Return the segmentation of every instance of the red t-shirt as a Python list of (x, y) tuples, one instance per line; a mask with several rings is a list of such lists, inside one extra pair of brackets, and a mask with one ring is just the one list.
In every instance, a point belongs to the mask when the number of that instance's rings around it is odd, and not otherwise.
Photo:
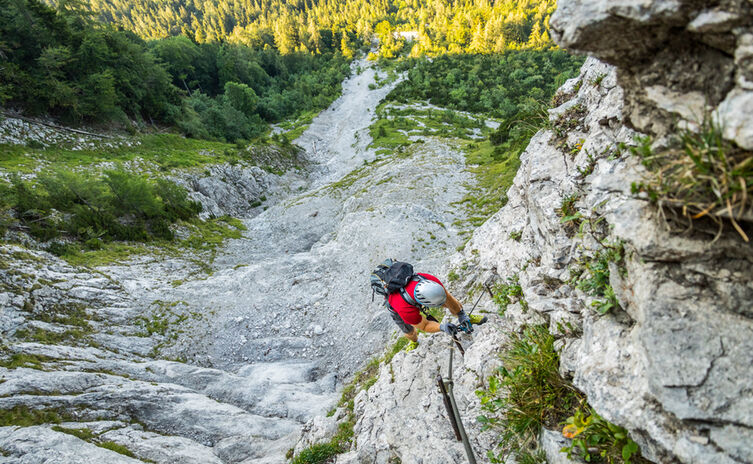
[[(420, 323), (423, 318), (419, 309), (405, 301), (400, 292), (396, 292), (388, 296), (388, 301), (390, 305), (400, 316), (405, 323), (413, 325)], [(409, 295), (414, 298), (414, 291), (418, 281), (411, 281), (405, 288)], [(440, 280), (436, 277), (429, 274), (419, 273), (419, 275), (436, 282), (443, 286)]]

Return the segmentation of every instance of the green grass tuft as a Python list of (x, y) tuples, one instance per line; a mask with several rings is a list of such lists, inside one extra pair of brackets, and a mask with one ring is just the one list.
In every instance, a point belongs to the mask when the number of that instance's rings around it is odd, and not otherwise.
[(43, 363), (51, 361), (54, 359), (45, 356), (32, 354), (18, 353), (13, 353), (9, 359), (0, 361), (0, 367), (4, 367), (10, 369), (14, 369), (19, 367), (26, 368), (31, 368), (41, 370), (43, 370)]
[(53, 423), (58, 424), (64, 421), (70, 420), (70, 415), (62, 410), (56, 409), (31, 409), (26, 406), (19, 405), (9, 409), (0, 409), (0, 426), (16, 426), (25, 427)]
[(571, 413), (583, 396), (559, 375), (559, 358), (554, 348), (554, 339), (545, 325), (525, 327), (522, 334), (511, 334), (508, 349), (501, 354), (503, 364), (488, 380), (488, 389), (476, 391), (485, 414), (478, 418), (484, 429), (493, 429), (499, 431), (500, 441), (497, 446), (502, 449), (497, 455), (490, 449), (489, 458), (494, 462), (505, 462), (505, 457), (526, 452), (536, 443), (536, 439), (543, 426), (554, 427)]
[(647, 181), (633, 186), (633, 192), (646, 191), (650, 199), (672, 213), (665, 215), (674, 222), (689, 227), (702, 218), (710, 219), (717, 225), (716, 236), (720, 236), (725, 224), (731, 224), (743, 240), (748, 242), (753, 216), (753, 151), (743, 149), (723, 138), (721, 130), (708, 117), (696, 132), (686, 130), (679, 132), (669, 149), (654, 151), (651, 138), (639, 138), (631, 151), (640, 158), (650, 172)]
[(90, 429), (86, 428), (79, 429), (71, 428), (66, 428), (59, 426), (53, 426), (51, 429), (59, 432), (69, 434), (75, 436), (80, 439), (86, 441), (90, 441), (96, 436)]
[(118, 453), (129, 457), (136, 458), (136, 457), (128, 448), (124, 446), (111, 441), (103, 441), (105, 442), (95, 443), (98, 446)]

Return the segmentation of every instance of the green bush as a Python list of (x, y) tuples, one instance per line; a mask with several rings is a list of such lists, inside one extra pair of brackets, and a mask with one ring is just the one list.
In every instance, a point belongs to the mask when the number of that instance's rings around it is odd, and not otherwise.
[(648, 463), (648, 461), (641, 457), (639, 446), (628, 435), (627, 431), (622, 427), (613, 424), (605, 420), (589, 407), (583, 408), (581, 407), (565, 421), (566, 425), (563, 430), (563, 435), (573, 440), (569, 446), (562, 447), (561, 451), (567, 453), (568, 458), (579, 457), (588, 462), (595, 461), (605, 462), (612, 464)]
[(518, 275), (517, 274), (507, 279), (507, 283), (501, 283), (496, 285), (492, 288), (493, 300), (498, 305), (498, 312), (500, 315), (504, 315), (508, 305), (515, 302), (519, 302), (524, 312), (528, 310), (528, 305), (526, 301), (520, 284)]
[(488, 380), (488, 389), (475, 392), (480, 397), (482, 409), (487, 414), (477, 417), (484, 430), (493, 429), (499, 432), (499, 454), (491, 450), (487, 454), (492, 462), (504, 462), (507, 455), (518, 455), (529, 451), (544, 424), (550, 427), (556, 426), (578, 402), (580, 395), (572, 386), (559, 375), (559, 358), (554, 349), (554, 339), (545, 325), (525, 327), (522, 334), (511, 334), (508, 350), (500, 354), (503, 364)]
[[(118, 240), (149, 241), (155, 239), (173, 239), (170, 224), (178, 220), (186, 220), (196, 216), (200, 211), (200, 204), (189, 200), (186, 190), (165, 179), (154, 181), (123, 171), (108, 171), (101, 177), (95, 178), (68, 171), (58, 171), (41, 175), (35, 184), (21, 180), (17, 177), (11, 178), (10, 204), (17, 214), (21, 226), (37, 239), (46, 241), (64, 234), (84, 242), (91, 249), (101, 248), (103, 242)], [(52, 243), (49, 251), (60, 256), (70, 251), (71, 245)]]
[(600, 298), (593, 302), (593, 306), (599, 314), (604, 314), (615, 308), (621, 308), (610, 282), (610, 276), (609, 263), (613, 262), (622, 267), (624, 263), (624, 249), (623, 245), (618, 243), (617, 245), (607, 245), (594, 255), (580, 260), (582, 267), (574, 276), (577, 281), (577, 287), (581, 290), (589, 295)]
[(331, 458), (344, 451), (335, 444), (329, 443), (319, 443), (305, 449), (291, 460), (291, 464), (323, 464), (331, 462)]

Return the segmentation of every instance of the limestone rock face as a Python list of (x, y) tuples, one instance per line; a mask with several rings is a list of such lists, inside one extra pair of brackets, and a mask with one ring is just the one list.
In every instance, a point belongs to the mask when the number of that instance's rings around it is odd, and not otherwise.
[(551, 19), (552, 36), (559, 45), (569, 50), (585, 52), (618, 67), (619, 83), (625, 91), (625, 117), (628, 124), (640, 131), (660, 136), (671, 135), (679, 120), (695, 125), (712, 115), (723, 128), (725, 137), (748, 149), (753, 148), (753, 136), (749, 123), (753, 115), (753, 87), (751, 83), (751, 34), (753, 30), (753, 3), (743, 0), (725, 0), (714, 2), (687, 0), (658, 1), (648, 0), (565, 0), (558, 3), (558, 9)]
[[(749, 390), (752, 338), (750, 265), (753, 261), (753, 248), (732, 234), (723, 235), (713, 246), (706, 237), (671, 235), (652, 205), (630, 193), (630, 185), (641, 178), (642, 168), (635, 158), (617, 151), (618, 142), (630, 142), (634, 134), (620, 124), (622, 88), (614, 85), (616, 69), (589, 58), (580, 77), (582, 87), (574, 100), (584, 106), (583, 131), (568, 134), (568, 140), (582, 140), (582, 150), (572, 159), (552, 145), (553, 134), (546, 130), (536, 135), (522, 157), (522, 164), (509, 195), (510, 202), (474, 234), (461, 261), (477, 263), (479, 276), (491, 269), (504, 279), (517, 274), (530, 310), (541, 314), (550, 323), (550, 331), (563, 337), (561, 370), (587, 395), (590, 403), (608, 420), (626, 427), (642, 447), (644, 455), (657, 462), (748, 462), (751, 458), (749, 444), (753, 414), (753, 396)], [(598, 248), (597, 236), (602, 243), (620, 243), (625, 247), (626, 269), (611, 268), (610, 281), (621, 306), (600, 317), (590, 306), (592, 299), (578, 290), (574, 291), (569, 269)], [(575, 194), (577, 210), (586, 220), (602, 222), (602, 233), (584, 228), (583, 237), (573, 236), (556, 211), (564, 197)], [(562, 334), (557, 322), (570, 322), (583, 335)], [(508, 238), (510, 231), (522, 229), (520, 242)], [(562, 108), (551, 113), (555, 125)], [(589, 83), (606, 74), (599, 86)], [(546, 282), (550, 289), (542, 293), (541, 282)], [(590, 162), (593, 172), (584, 169)]]
[(171, 176), (172, 180), (186, 188), (191, 198), (202, 205), (201, 218), (218, 217), (226, 215), (243, 218), (257, 215), (275, 202), (305, 185), (305, 168), (308, 164), (300, 148), (292, 146), (284, 149), (275, 147), (256, 147), (250, 146), (243, 150), (243, 154), (251, 159), (253, 163), (243, 162), (211, 165), (202, 171), (181, 172)]
[[(110, 450), (90, 444), (71, 435), (56, 432), (47, 427), (39, 426), (32, 427), (0, 427), (0, 440), (3, 444), (4, 456), (13, 456), (12, 458), (0, 457), (0, 462), (14, 462), (28, 464), (51, 462), (75, 462), (91, 464), (104, 462), (118, 464), (136, 464), (144, 461), (131, 458)], [(39, 443), (45, 443), (49, 447), (39, 454)]]

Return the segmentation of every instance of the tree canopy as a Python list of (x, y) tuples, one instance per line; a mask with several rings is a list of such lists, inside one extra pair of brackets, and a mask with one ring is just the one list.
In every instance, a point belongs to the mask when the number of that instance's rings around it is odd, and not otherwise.
[(411, 36), (416, 39), (412, 45), (412, 55), (452, 53), (491, 53), (513, 48), (548, 48), (552, 44), (547, 32), (549, 19), (556, 6), (556, 0), (421, 0), (126, 0), (86, 0), (89, 7), (102, 21), (119, 25), (145, 38), (156, 39), (184, 34), (200, 43), (224, 41), (243, 44), (257, 48), (272, 47), (285, 54), (297, 51), (316, 53), (337, 48), (347, 55), (353, 40), (368, 43), (375, 34), (382, 39), (381, 47), (388, 56), (395, 43), (406, 39), (398, 33), (412, 30)]
[(131, 32), (96, 22), (81, 3), (63, 2), (52, 8), (37, 0), (0, 0), (0, 54), (3, 59), (0, 69), (0, 105), (22, 109), (29, 114), (46, 114), (70, 123), (118, 123), (128, 126), (130, 121), (177, 125), (186, 135), (231, 141), (259, 136), (266, 128), (266, 124), (327, 106), (339, 93), (340, 84), (349, 71), (348, 60), (336, 50), (325, 50), (316, 56), (302, 51), (281, 55), (275, 48), (253, 49), (239, 43), (197, 43), (182, 35), (148, 42)]
[[(543, 61), (532, 55), (516, 65), (538, 67), (516, 77), (515, 70), (502, 88), (486, 89), (482, 87), (499, 68), (495, 61), (513, 59), (500, 53), (508, 50), (553, 48), (546, 31), (555, 0), (452, 1), (384, 0), (61, 0), (0, 0), (0, 105), (22, 109), (29, 114), (46, 114), (70, 123), (89, 122), (118, 123), (122, 125), (153, 123), (177, 127), (188, 136), (233, 141), (256, 137), (264, 132), (268, 124), (327, 107), (339, 94), (340, 84), (349, 71), (349, 62), (359, 49), (369, 49), (373, 38), (379, 38), (379, 56), (389, 58), (408, 53), (410, 57), (436, 56), (439, 60), (433, 68), (419, 61), (411, 62), (412, 96), (417, 92), (429, 99), (437, 99), (436, 92), (450, 92), (439, 99), (452, 105), (501, 116), (511, 114), (516, 86), (524, 86), (532, 98), (550, 91), (551, 79), (571, 66), (554, 55)], [(453, 62), (458, 67), (436, 75), (447, 54), (473, 54), (487, 58)]]

